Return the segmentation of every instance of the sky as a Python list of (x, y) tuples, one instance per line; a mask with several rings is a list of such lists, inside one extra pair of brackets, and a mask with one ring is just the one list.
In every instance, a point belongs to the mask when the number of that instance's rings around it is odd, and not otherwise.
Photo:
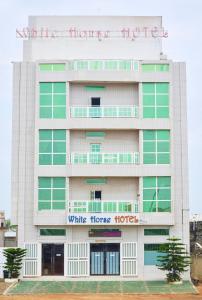
[(15, 29), (27, 26), (29, 15), (119, 15), (150, 16), (163, 16), (163, 26), (169, 31), (169, 37), (163, 40), (163, 52), (171, 59), (175, 61), (185, 61), (187, 65), (187, 93), (188, 115), (188, 138), (189, 160), (189, 191), (190, 207), (191, 213), (202, 213), (202, 197), (200, 194), (200, 187), (201, 181), (200, 170), (202, 166), (202, 99), (199, 93), (201, 82), (200, 72), (202, 72), (202, 0), (115, 0), (59, 0), (55, 1), (51, 0), (0, 0), (0, 104), (1, 102), (0, 111), (0, 210), (5, 210), (7, 218), (10, 218), (11, 200), (11, 139), (12, 117), (12, 61), (22, 61), (22, 40), (15, 37)]

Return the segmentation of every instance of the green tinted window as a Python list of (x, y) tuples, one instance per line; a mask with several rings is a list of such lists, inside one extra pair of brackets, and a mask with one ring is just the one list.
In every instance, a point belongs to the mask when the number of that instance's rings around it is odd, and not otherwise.
[(161, 228), (156, 229), (152, 228), (154, 229), (144, 229), (144, 235), (147, 236), (158, 236), (165, 235), (169, 235), (169, 229), (161, 229), (163, 228), (159, 229)]
[(66, 230), (64, 229), (58, 229), (42, 228), (44, 229), (40, 229), (40, 235), (43, 236), (65, 236), (66, 234)]
[(103, 178), (88, 178), (87, 180), (86, 178), (86, 183), (92, 185), (99, 185), (106, 184), (107, 183), (107, 179)]
[(153, 177), (147, 176), (149, 177), (143, 177), (143, 211), (146, 212), (170, 212), (171, 210), (171, 177), (167, 176)]
[(66, 163), (66, 130), (39, 130), (39, 164), (42, 165), (65, 165)]
[(63, 63), (56, 63), (52, 64), (43, 63), (39, 64), (40, 71), (65, 71), (65, 64)]
[(66, 117), (66, 83), (64, 82), (40, 82), (40, 105), (39, 112), (40, 118), (61, 119), (67, 118)]
[(142, 86), (143, 107), (143, 118), (169, 118), (169, 83), (143, 83)]
[(143, 163), (146, 164), (169, 164), (170, 162), (170, 131), (168, 130), (144, 130), (143, 133)]
[(63, 177), (39, 177), (38, 180), (38, 209), (41, 210), (61, 209), (65, 209), (66, 207), (66, 179)]
[(169, 64), (142, 64), (141, 67), (142, 67), (142, 71), (145, 72), (168, 72), (169, 70)]

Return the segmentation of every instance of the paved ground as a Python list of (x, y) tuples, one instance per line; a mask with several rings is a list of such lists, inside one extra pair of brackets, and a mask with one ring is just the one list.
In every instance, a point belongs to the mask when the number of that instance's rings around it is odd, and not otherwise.
[[(84, 293), (70, 294), (72, 293), (66, 294), (51, 294), (51, 290), (49, 294), (44, 295), (40, 294), (36, 295), (18, 295), (0, 296), (0, 300), (202, 300), (202, 284), (198, 289), (200, 293), (199, 295), (187, 293), (188, 294), (158, 294), (160, 295), (154, 294), (152, 295), (149, 293), (143, 295), (139, 294), (138, 295), (132, 294), (127, 294), (123, 295), (119, 294), (107, 294), (105, 291), (105, 294), (96, 294)], [(114, 281), (110, 284), (114, 285)], [(112, 289), (114, 288), (111, 285)]]
[(187, 293), (196, 293), (191, 283), (187, 281), (180, 285), (171, 285), (167, 284), (163, 281), (91, 281), (93, 282), (85, 281), (52, 281), (54, 282), (46, 281), (22, 281), (14, 286), (9, 292), (10, 295), (25, 294), (48, 294), (81, 293), (79, 294), (85, 293), (104, 294), (109, 293), (126, 294), (124, 293), (147, 294), (169, 294), (180, 293), (178, 294)]

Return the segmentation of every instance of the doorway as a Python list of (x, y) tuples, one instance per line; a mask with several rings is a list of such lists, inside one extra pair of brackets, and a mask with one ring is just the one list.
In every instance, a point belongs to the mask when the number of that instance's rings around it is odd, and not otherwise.
[(42, 244), (42, 275), (45, 276), (49, 276), (53, 275), (60, 276), (64, 276), (64, 244)]
[(90, 275), (120, 275), (120, 244), (114, 243), (110, 243), (112, 244), (91, 244), (90, 247)]

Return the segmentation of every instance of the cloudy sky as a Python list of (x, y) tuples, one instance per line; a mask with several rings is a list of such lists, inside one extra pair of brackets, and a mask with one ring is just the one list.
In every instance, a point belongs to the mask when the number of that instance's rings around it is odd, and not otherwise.
[(0, 99), (1, 103), (0, 110), (0, 210), (5, 210), (8, 218), (10, 215), (10, 189), (11, 149), (12, 91), (12, 61), (21, 61), (22, 57), (22, 40), (15, 37), (15, 29), (27, 26), (27, 19), (29, 15), (109, 15), (162, 16), (164, 27), (169, 31), (169, 38), (163, 40), (163, 48), (168, 57), (176, 61), (186, 61), (187, 65), (187, 87), (188, 103), (189, 171), (189, 179), (190, 207), (192, 213), (202, 213), (202, 197), (200, 194), (201, 177), (199, 172), (202, 167), (202, 99), (200, 92), (201, 81), (200, 72), (202, 68), (202, 0), (196, 0), (103, 0), (60, 0), (56, 1), (50, 0), (0, 0), (0, 36), (1, 40), (0, 45)]

